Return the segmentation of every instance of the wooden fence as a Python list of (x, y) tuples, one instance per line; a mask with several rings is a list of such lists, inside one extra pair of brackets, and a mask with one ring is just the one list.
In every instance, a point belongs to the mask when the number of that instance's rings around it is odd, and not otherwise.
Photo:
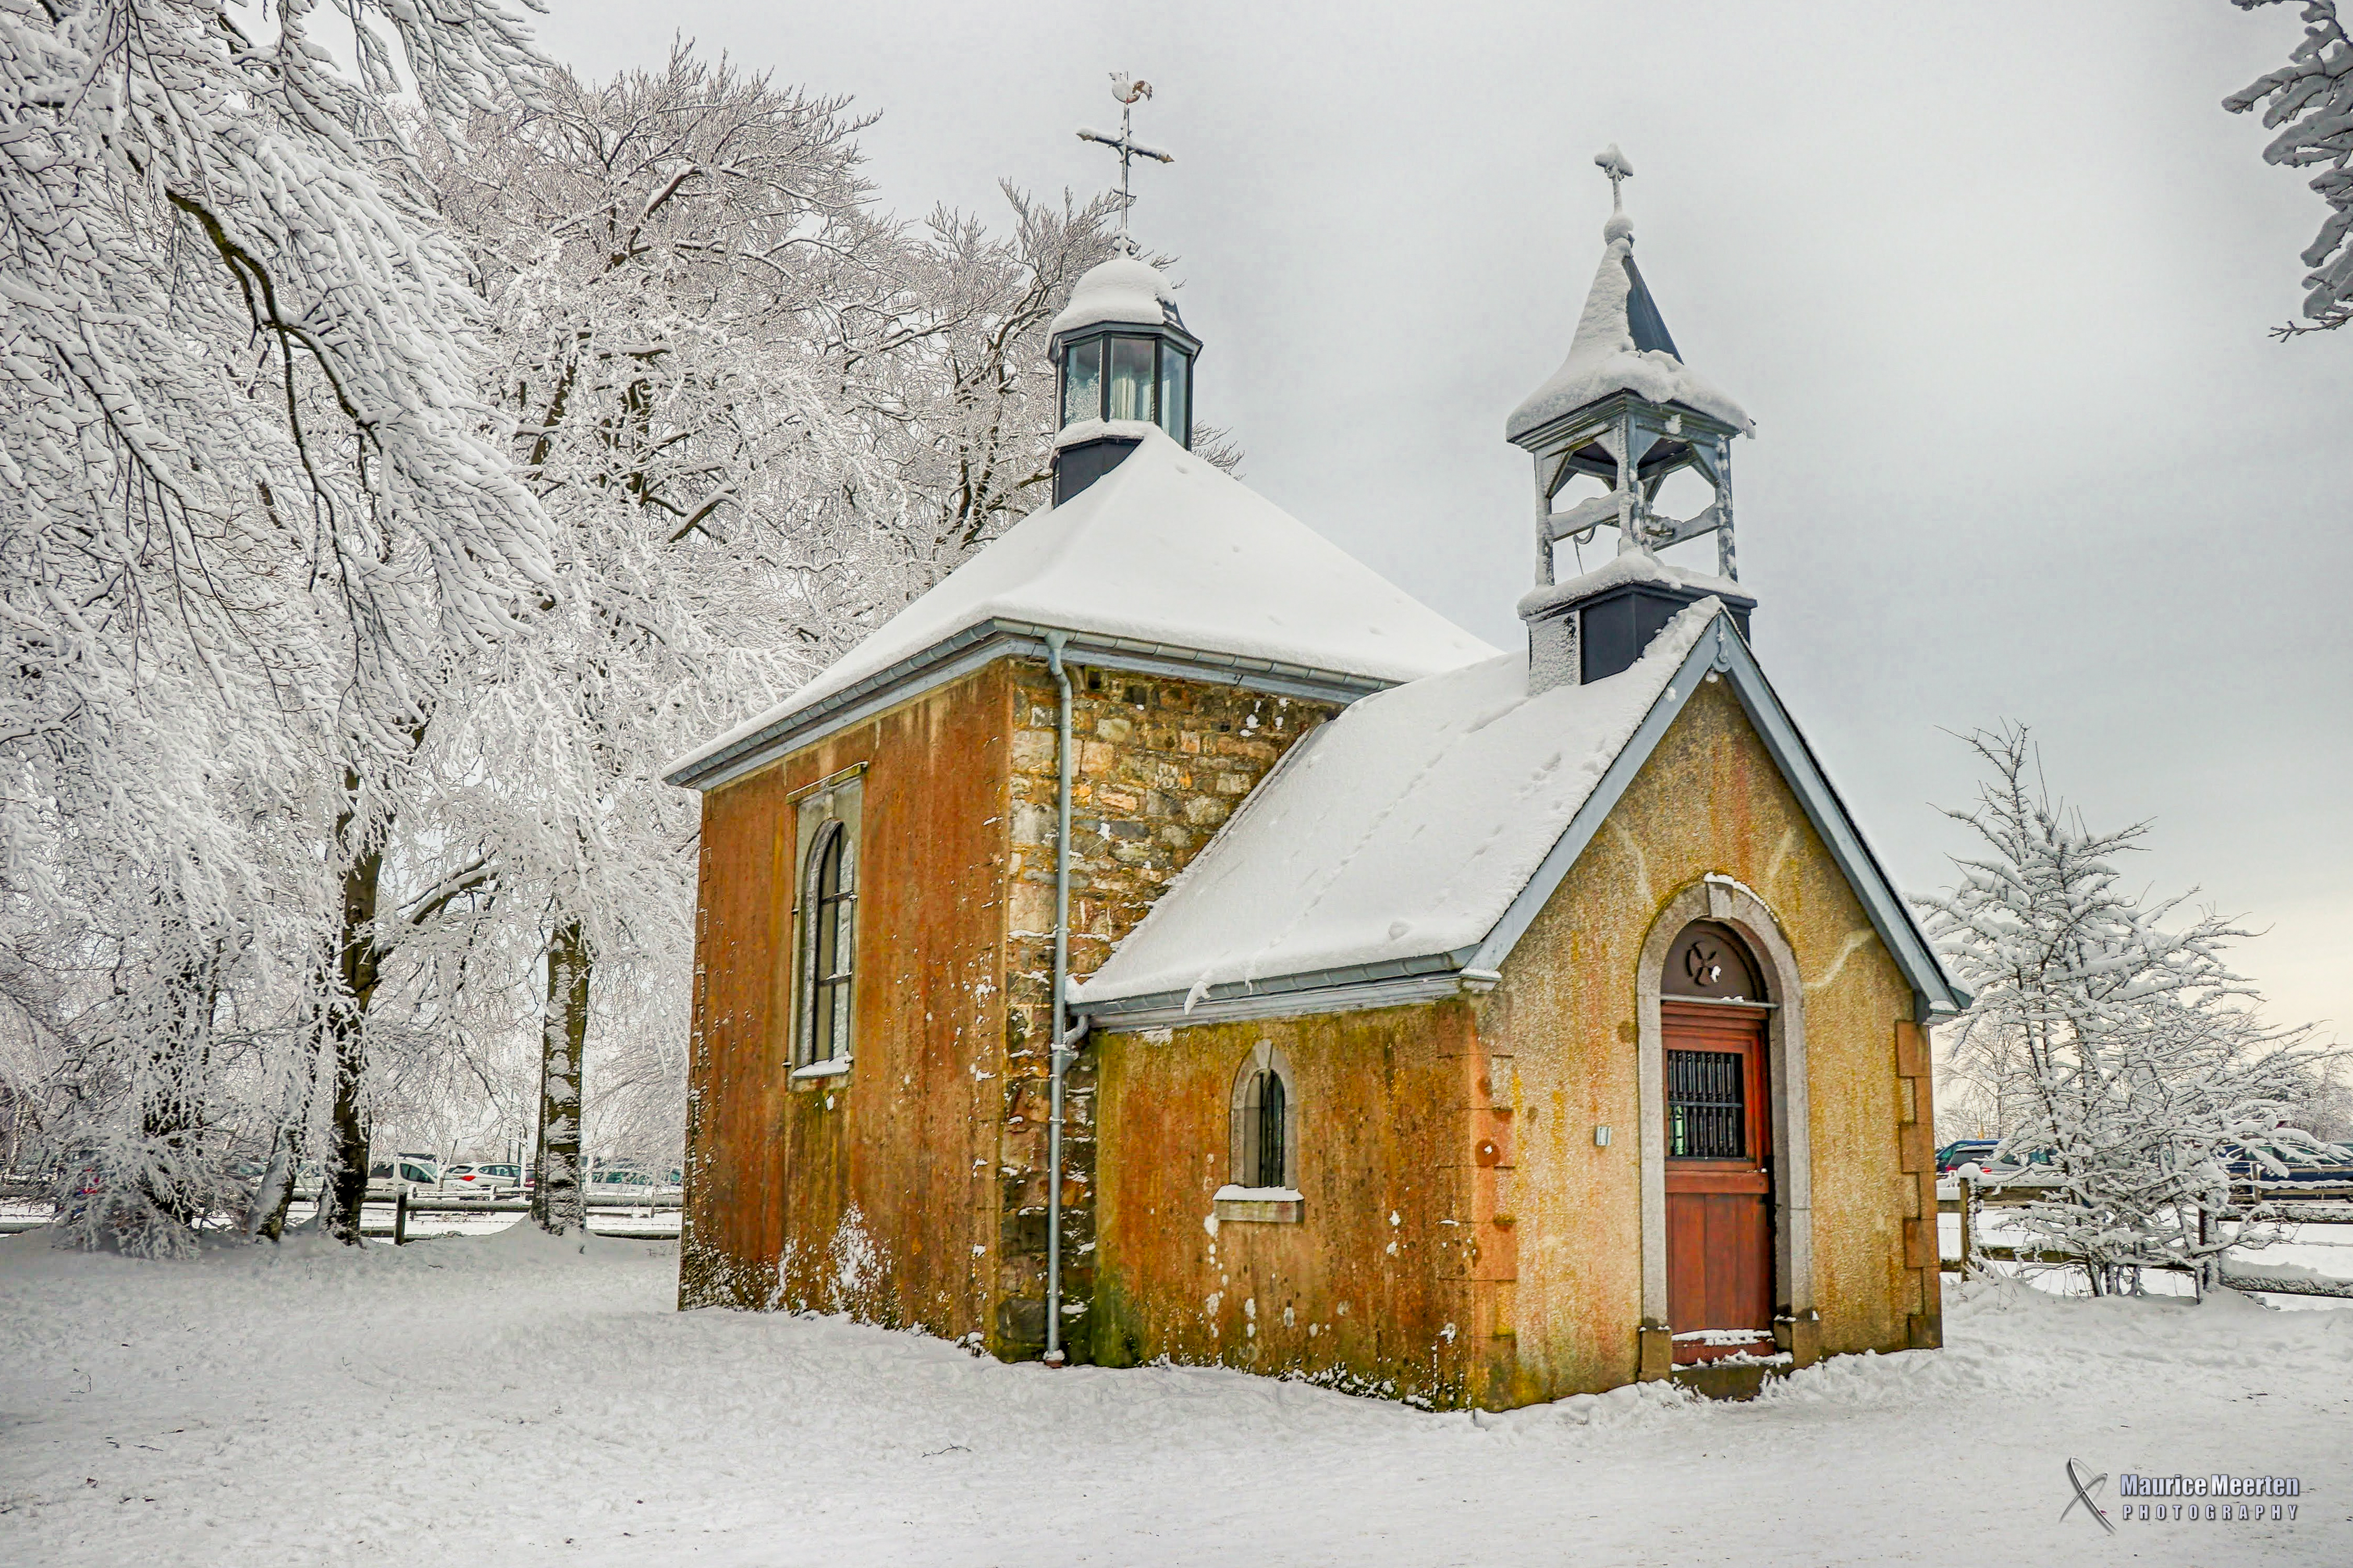
[[(1985, 1187), (1966, 1177), (1959, 1180), (1957, 1198), (1938, 1198), (1938, 1213), (1959, 1215), (1960, 1257), (1942, 1258), (1939, 1239), (1941, 1271), (1968, 1276), (1978, 1260), (2079, 1267), (2087, 1261), (2081, 1254), (1978, 1242), (1976, 1237), (1978, 1214), (1985, 1208), (2016, 1207), (2044, 1200), (2051, 1191), (2047, 1184)], [(2259, 1217), (2287, 1223), (2353, 1224), (2353, 1202), (2335, 1201), (2353, 1198), (2353, 1184), (2264, 1184), (2240, 1194)], [(2278, 1275), (2258, 1264), (2222, 1262), (2219, 1282), (2229, 1289), (2353, 1300), (2353, 1279)], [(2162, 1260), (2128, 1266), (2170, 1272), (2196, 1273), (2192, 1265)]]
[[(449, 1195), (413, 1195), (404, 1186), (389, 1200), (373, 1197), (362, 1207), (361, 1235), (390, 1236), (396, 1247), (406, 1243), (409, 1215), (418, 1213), (528, 1213), (532, 1205), (527, 1198), (481, 1198)], [(604, 1214), (644, 1212), (649, 1219), (654, 1209), (682, 1210), (682, 1195), (670, 1193), (624, 1200), (589, 1195), (583, 1215)], [(627, 1239), (677, 1239), (681, 1228), (644, 1226), (629, 1229), (609, 1226), (591, 1229), (594, 1235)], [(388, 1207), (394, 1211), (390, 1219), (369, 1219), (367, 1209)]]
[[(372, 1191), (363, 1206), (360, 1229), (362, 1236), (390, 1237), (397, 1246), (407, 1242), (409, 1215), (417, 1214), (524, 1214), (530, 1210), (529, 1199), (435, 1194), (415, 1194), (404, 1187), (391, 1192)], [(591, 1215), (640, 1215), (650, 1220), (657, 1211), (682, 1209), (682, 1194), (672, 1193), (618, 1198), (596, 1194), (592, 1187), (585, 1209)], [(590, 1227), (596, 1236), (627, 1239), (676, 1239), (681, 1233), (677, 1226), (646, 1226), (624, 1227), (608, 1225)], [(19, 1234), (50, 1225), (53, 1214), (0, 1215), (0, 1235)], [(0, 1198), (51, 1200), (54, 1191), (49, 1185), (16, 1184), (0, 1185)], [(302, 1201), (316, 1203), (316, 1188), (295, 1194)]]

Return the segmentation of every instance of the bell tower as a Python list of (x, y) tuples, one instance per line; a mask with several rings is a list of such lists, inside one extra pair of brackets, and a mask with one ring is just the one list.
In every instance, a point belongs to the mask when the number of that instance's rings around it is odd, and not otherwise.
[[(1612, 212), (1602, 231), (1605, 248), (1565, 362), (1509, 416), (1506, 438), (1530, 455), (1534, 467), (1536, 585), (1519, 608), (1530, 629), (1532, 681), (1546, 686), (1601, 679), (1630, 666), (1659, 629), (1686, 605), (1712, 595), (1724, 599), (1745, 637), (1755, 601), (1737, 592), (1730, 443), (1754, 426), (1741, 406), (1687, 366), (1633, 258), (1634, 228), (1622, 205), (1622, 185), (1633, 170), (1614, 143), (1594, 159), (1612, 184)], [(1556, 584), (1555, 551), (1560, 543), (1588, 543), (1604, 526), (1617, 531), (1617, 560), (1595, 572)], [(1713, 500), (1694, 516), (1674, 519), (1655, 507), (1668, 479), (1687, 469), (1706, 482)], [(1658, 561), (1655, 552), (1714, 533), (1718, 570), (1713, 578)], [(1598, 480), (1602, 490), (1563, 507), (1560, 499), (1580, 479)]]
[(1133, 105), (1152, 96), (1151, 84), (1114, 71), (1112, 89), (1124, 111), (1118, 136), (1082, 127), (1078, 136), (1116, 151), (1121, 162), (1121, 226), (1113, 256), (1079, 279), (1070, 303), (1050, 326), (1049, 357), (1057, 369), (1060, 417), (1053, 458), (1055, 505), (1070, 500), (1121, 461), (1155, 426), (1186, 448), (1191, 445), (1193, 367), (1201, 342), (1186, 330), (1166, 278), (1143, 258), (1128, 230), (1130, 168), (1137, 157), (1172, 163), (1174, 154), (1134, 140), (1131, 125)]

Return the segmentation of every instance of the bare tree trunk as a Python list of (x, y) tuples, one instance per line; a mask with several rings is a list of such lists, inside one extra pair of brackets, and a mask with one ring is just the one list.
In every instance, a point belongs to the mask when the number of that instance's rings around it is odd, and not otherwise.
[(319, 1077), (319, 1054), (315, 1039), (304, 1060), (295, 1068), (285, 1086), (269, 1162), (259, 1184), (247, 1226), (248, 1239), (281, 1240), (303, 1159)]
[(543, 1016), (540, 1124), (532, 1219), (548, 1232), (560, 1237), (574, 1227), (586, 1231), (584, 1181), (581, 1153), (581, 1079), (593, 961), (582, 926), (575, 918), (560, 921), (548, 944), (547, 998)]
[(330, 1049), (332, 1092), (318, 1214), (322, 1227), (346, 1245), (358, 1245), (369, 1166), (369, 1131), (363, 1104), (366, 1062), (365, 1017), (379, 979), (383, 951), (375, 930), (383, 858), (381, 833), (371, 831), (357, 853), (349, 852), (361, 783), (356, 771), (346, 771), (346, 805), (337, 823), (337, 843), (347, 849), (335, 969), (322, 1012), (326, 1042)]

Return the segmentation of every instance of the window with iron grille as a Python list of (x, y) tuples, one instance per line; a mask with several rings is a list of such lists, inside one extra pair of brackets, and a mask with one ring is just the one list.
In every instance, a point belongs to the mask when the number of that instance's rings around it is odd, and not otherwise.
[(849, 1056), (855, 900), (853, 862), (845, 825), (830, 824), (821, 836), (810, 879), (806, 928), (808, 933), (807, 1057), (812, 1063)]
[(1286, 1092), (1281, 1078), (1270, 1069), (1257, 1073), (1245, 1095), (1245, 1118), (1244, 1184), (1260, 1188), (1286, 1187), (1285, 1133)]
[(1669, 1157), (1708, 1159), (1746, 1158), (1745, 1056), (1739, 1052), (1670, 1050), (1666, 1053)]

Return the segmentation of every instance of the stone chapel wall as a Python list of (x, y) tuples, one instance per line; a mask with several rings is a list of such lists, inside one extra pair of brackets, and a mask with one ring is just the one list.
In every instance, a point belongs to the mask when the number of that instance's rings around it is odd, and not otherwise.
[[(688, 1196), (681, 1275), (681, 1305), (846, 1310), (862, 1321), (985, 1339), (993, 1318), (1002, 1061), (1008, 687), (1002, 663), (923, 694), (709, 793), (704, 799), (694, 988), (689, 1047)], [(792, 1079), (793, 923), (797, 799), (820, 782), (862, 766), (852, 1068), (841, 1078)]]
[[(1336, 704), (1260, 694), (1231, 686), (1124, 673), (1073, 663), (1073, 801), (1071, 968), (1080, 980), (1094, 972), (1298, 737), (1340, 710)], [(1006, 1059), (1000, 1167), (997, 1354), (1033, 1355), (1043, 1346), (1057, 770), (1057, 687), (1042, 660), (1013, 664)], [(1087, 1354), (1086, 1310), (1095, 1281), (1096, 1071), (1092, 1051), (1082, 1053), (1065, 1083), (1063, 1279), (1066, 1332), (1075, 1356)]]
[[(1906, 983), (1728, 688), (1715, 684), (1689, 704), (1509, 959), (1493, 993), (1443, 1003), (1110, 1035), (1096, 1042), (1104, 1138), (1098, 1212), (1105, 1253), (1096, 1273), (1092, 1342), (1101, 1360), (1214, 1362), (1439, 1405), (1514, 1405), (1634, 1382), (1642, 1309), (1636, 973), (1645, 936), (1676, 894), (1715, 871), (1750, 886), (1777, 914), (1803, 978), (1812, 1152), (1814, 1295), (1821, 1352), (1893, 1351), (1937, 1343), (1940, 1326), (1926, 1066)], [(1237, 1068), (1261, 1039), (1286, 1056), (1297, 1078), (1299, 1222), (1210, 1223), (1228, 1165), (1231, 1086)]]

